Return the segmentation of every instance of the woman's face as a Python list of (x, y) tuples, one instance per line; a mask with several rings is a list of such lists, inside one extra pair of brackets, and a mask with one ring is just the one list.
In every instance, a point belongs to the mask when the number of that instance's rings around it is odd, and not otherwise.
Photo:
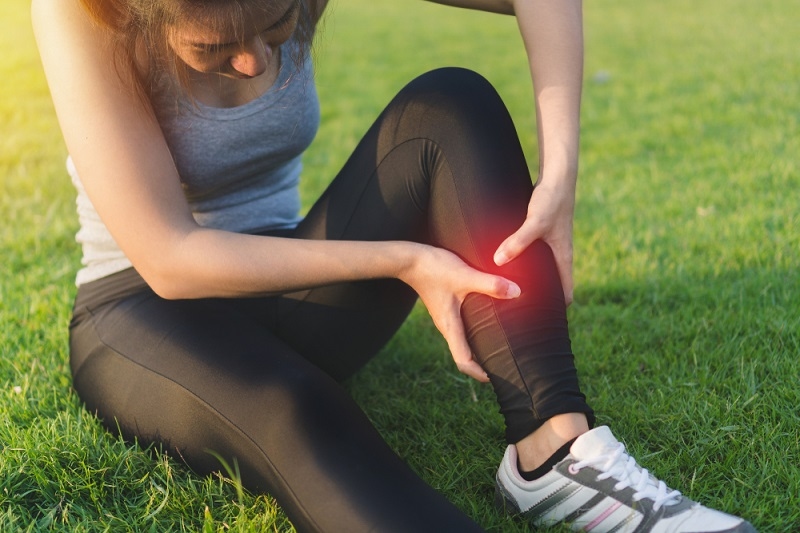
[(190, 68), (201, 73), (211, 73), (237, 79), (248, 79), (256, 77), (264, 73), (272, 59), (274, 50), (291, 37), (298, 23), (300, 0), (276, 0), (276, 9), (266, 13), (261, 12), (244, 21), (232, 20), (218, 29), (209, 29), (198, 24), (182, 25), (173, 29), (171, 33), (170, 44), (176, 55)]

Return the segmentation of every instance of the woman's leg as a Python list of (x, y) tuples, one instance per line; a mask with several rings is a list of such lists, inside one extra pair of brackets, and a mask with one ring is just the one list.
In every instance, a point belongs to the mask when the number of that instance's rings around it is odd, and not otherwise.
[[(423, 76), (407, 86), (382, 115), (346, 167), (361, 194), (350, 198), (337, 182), (320, 204), (328, 216), (318, 219), (314, 209), (309, 224), (321, 238), (349, 238), (348, 230), (367, 239), (387, 227), (424, 228), (426, 241), (452, 250), (478, 269), (507, 276), (521, 285), (523, 295), (514, 300), (494, 300), (477, 294), (465, 301), (462, 312), (474, 354), (490, 376), (506, 421), (508, 442), (528, 441), (542, 434), (552, 437), (561, 448), (527, 479), (522, 478), (515, 460), (520, 446), (509, 446), (498, 471), (498, 493), (509, 509), (526, 514), (535, 524), (569, 523), (576, 528), (612, 531), (630, 527), (724, 533), (751, 533), (755, 530), (744, 520), (695, 505), (636, 465), (605, 426), (581, 434), (594, 422), (592, 413), (579, 389), (569, 341), (563, 292), (551, 250), (543, 242), (534, 243), (521, 257), (498, 269), (491, 258), (498, 245), (522, 223), (532, 188), (511, 121), (500, 100), (486, 81), (466, 71), (448, 69)], [(367, 208), (335, 216), (337, 197), (357, 205), (370, 197)], [(559, 430), (571, 432), (576, 442), (568, 444), (569, 435), (558, 435)], [(402, 232), (390, 238), (405, 238)]]
[[(502, 301), (479, 295), (469, 296), (462, 309), (473, 351), (491, 379), (506, 421), (508, 442), (517, 443), (557, 416), (580, 412), (592, 419), (592, 413), (579, 389), (569, 338), (563, 293), (552, 252), (544, 242), (535, 242), (522, 256), (503, 267), (495, 266), (492, 259), (495, 248), (523, 222), (533, 185), (512, 122), (499, 97), (489, 83), (470, 71), (450, 68), (423, 75), (403, 89), (373, 125), (333, 183), (315, 205), (295, 232), (299, 238), (375, 240), (405, 239), (426, 242), (452, 250), (477, 269), (497, 273), (516, 281), (522, 287), (522, 297)], [(337, 287), (311, 290), (287, 296), (279, 335), (325, 369), (331, 347), (340, 337), (360, 338), (372, 331), (357, 324), (336, 324), (329, 340), (323, 330), (316, 336), (321, 351), (311, 345), (301, 317), (304, 306), (324, 306), (328, 300), (356, 309), (369, 297), (369, 289), (348, 291)], [(388, 302), (404, 294), (402, 286)], [(345, 305), (349, 293), (356, 299)], [(350, 287), (369, 287), (365, 282)], [(341, 362), (340, 352), (333, 359)]]
[[(402, 283), (391, 281), (347, 284), (257, 301), (166, 302), (145, 290), (88, 311), (79, 307), (72, 333), (75, 385), (85, 402), (113, 428), (118, 424), (127, 435), (162, 442), (179, 451), (200, 471), (216, 467), (206, 448), (239, 459), (246, 485), (270, 489), (302, 530), (469, 530), (476, 527), (425, 485), (391, 453), (363, 415), (320, 368), (338, 379), (348, 375), (372, 356), (405, 317), (415, 296)], [(489, 84), (472, 74), (453, 69), (430, 74), (409, 85), (383, 114), (339, 176), (295, 233), (298, 238), (414, 239), (450, 248), (479, 268), (491, 270), (491, 251), (522, 217), (530, 183), (509, 118)], [(493, 379), (512, 436), (535, 430), (550, 412), (588, 411), (577, 388), (563, 316), (545, 324), (546, 339), (542, 344), (539, 312), (550, 304), (543, 294), (560, 293), (560, 287), (536, 282), (554, 271), (547, 247), (536, 246), (538, 252), (499, 271), (521, 284), (526, 295), (517, 307), (497, 309), (492, 301), (469, 300), (463, 309), (477, 355)], [(565, 383), (535, 388), (551, 379), (551, 366)]]
[[(143, 443), (158, 442), (202, 474), (220, 469), (212, 450), (230, 463), (237, 461), (245, 487), (271, 492), (299, 531), (400, 532), (483, 531), (443, 497), (428, 486), (390, 450), (355, 403), (334, 380), (277, 337), (236, 300), (166, 301), (141, 285), (141, 278), (131, 271), (80, 288), (71, 330), (71, 360), (75, 388), (90, 411), (96, 412), (108, 428)], [(262, 299), (259, 319), (269, 316), (269, 299)], [(308, 323), (308, 334), (313, 336), (315, 323)]]

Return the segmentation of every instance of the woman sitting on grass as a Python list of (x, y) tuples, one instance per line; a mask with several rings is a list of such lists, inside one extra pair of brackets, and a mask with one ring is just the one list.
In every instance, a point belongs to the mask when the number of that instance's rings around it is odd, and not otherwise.
[(579, 387), (567, 330), (566, 306), (571, 297), (571, 234), (577, 161), (582, 59), (581, 4), (576, 0), (445, 0), (441, 3), (516, 15), (528, 50), (536, 89), (542, 167), (534, 190), (512, 122), (493, 88), (475, 73), (445, 68), (414, 79), (388, 105), (306, 217), (299, 217), (300, 158), (318, 130), (319, 112), (308, 49), (326, 0), (33, 0), (37, 40), (70, 157), (67, 165), (77, 189), (83, 261), (71, 330), (71, 365), (76, 391), (107, 426), (141, 442), (158, 442), (201, 473), (219, 469), (218, 457), (239, 463), (244, 486), (273, 494), (299, 531), (461, 532), (481, 529), (420, 479), (389, 448), (339, 384), (378, 352), (421, 298), (447, 342), (460, 371), (480, 381), (491, 381), (506, 423), (508, 446), (497, 475), (498, 501), (538, 525), (565, 522), (593, 531), (752, 532), (745, 521), (695, 504), (639, 467), (605, 426), (592, 429), (595, 419)]

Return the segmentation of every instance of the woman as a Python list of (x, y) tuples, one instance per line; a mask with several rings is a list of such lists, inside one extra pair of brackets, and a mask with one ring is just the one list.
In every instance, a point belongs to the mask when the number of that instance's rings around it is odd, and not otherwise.
[(603, 532), (623, 527), (677, 531), (753, 531), (743, 520), (695, 505), (637, 466), (606, 427), (592, 429), (594, 417), (579, 388), (566, 324), (566, 306), (571, 298), (571, 229), (576, 175), (582, 56), (580, 1), (449, 0), (441, 3), (516, 15), (529, 55), (536, 92), (542, 167), (534, 191), (509, 115), (488, 82), (461, 69), (442, 69), (414, 80), (389, 104), (307, 216), (300, 219), (297, 189), (301, 155), (316, 133), (319, 114), (307, 50), (326, 1), (298, 0), (33, 0), (33, 14), (37, 40), (70, 156), (68, 166), (77, 190), (84, 258), (71, 328), (71, 363), (74, 385), (85, 404), (109, 426), (143, 442), (160, 442), (202, 473), (219, 468), (216, 457), (239, 461), (245, 486), (273, 493), (299, 531), (480, 531), (479, 527), (426, 485), (387, 446), (337, 382), (352, 374), (381, 348), (420, 297), (447, 342), (460, 371), (480, 381), (491, 381), (506, 421), (508, 446), (497, 476), (498, 502), (540, 524), (563, 522)]

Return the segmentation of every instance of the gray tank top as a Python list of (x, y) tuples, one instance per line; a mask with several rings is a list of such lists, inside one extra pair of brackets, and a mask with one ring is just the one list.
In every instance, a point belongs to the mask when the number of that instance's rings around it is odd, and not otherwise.
[[(293, 42), (289, 41), (281, 49), (282, 64), (275, 84), (262, 96), (244, 105), (233, 108), (212, 108), (173, 93), (163, 93), (154, 99), (155, 110), (179, 172), (183, 189), (196, 221), (202, 226), (237, 232), (253, 233), (294, 227), (300, 220), (300, 201), (298, 188), (302, 154), (312, 141), (319, 126), (319, 107), (310, 58), (297, 65), (294, 58)], [(80, 227), (76, 239), (83, 247), (83, 268), (77, 273), (76, 284), (81, 285), (133, 266), (116, 244), (88, 198), (70, 158), (67, 159), (67, 169), (78, 192), (77, 205)]]

